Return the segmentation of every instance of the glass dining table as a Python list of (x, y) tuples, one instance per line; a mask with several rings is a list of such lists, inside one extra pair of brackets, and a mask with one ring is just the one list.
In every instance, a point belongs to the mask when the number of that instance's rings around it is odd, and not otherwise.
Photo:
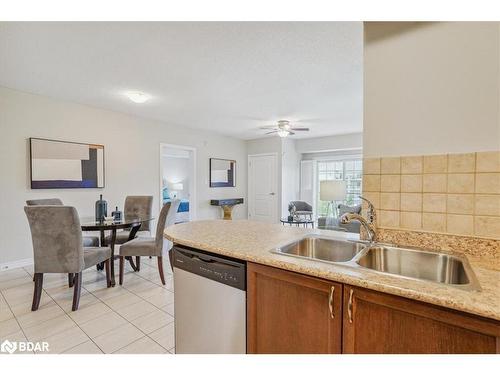
[[(87, 232), (100, 232), (100, 246), (109, 246), (111, 249), (111, 259), (115, 260), (115, 255), (114, 251), (115, 247), (117, 230), (125, 230), (129, 231), (128, 241), (134, 239), (143, 222), (154, 220), (154, 217), (129, 216), (119, 221), (109, 220), (92, 220), (92, 218), (81, 218), (81, 230)], [(116, 283), (115, 283), (114, 260), (110, 264), (110, 271), (111, 275), (110, 280), (110, 286), (114, 287)], [(133, 269), (136, 270), (137, 268), (133, 261), (132, 257), (125, 257), (130, 263)], [(108, 231), (112, 233), (107, 242), (105, 234)], [(102, 270), (105, 265), (98, 265), (98, 270)]]

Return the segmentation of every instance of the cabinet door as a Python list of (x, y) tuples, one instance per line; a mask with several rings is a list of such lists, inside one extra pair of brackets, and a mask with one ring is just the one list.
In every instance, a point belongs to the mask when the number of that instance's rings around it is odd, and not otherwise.
[(403, 298), (345, 285), (344, 294), (343, 353), (406, 353), (410, 354), (431, 353), (496, 353), (500, 331), (500, 323), (496, 321), (485, 319), (443, 308)]
[(248, 263), (247, 296), (247, 353), (341, 353), (342, 300), (342, 284), (327, 281), (294, 273), (271, 267)]

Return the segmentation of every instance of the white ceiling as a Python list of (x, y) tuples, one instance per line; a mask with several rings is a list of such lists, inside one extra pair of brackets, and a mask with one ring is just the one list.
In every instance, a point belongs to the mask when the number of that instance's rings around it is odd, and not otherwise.
[[(203, 129), (245, 139), (260, 138), (263, 133), (257, 127), (271, 124), (278, 119), (303, 120), (299, 125), (311, 127), (311, 131), (293, 137), (313, 137), (362, 131), (362, 22), (318, 22), (310, 23), (288, 22), (177, 23), (173, 22), (125, 23), (2, 23), (0, 27), (0, 85), (16, 89), (131, 114), (177, 125)], [(122, 93), (127, 90), (140, 90), (153, 96), (146, 104), (133, 104)]]

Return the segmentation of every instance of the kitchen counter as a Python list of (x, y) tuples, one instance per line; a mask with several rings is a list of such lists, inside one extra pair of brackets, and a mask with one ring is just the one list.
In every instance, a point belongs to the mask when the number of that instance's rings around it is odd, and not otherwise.
[(164, 234), (167, 239), (175, 243), (251, 262), (267, 265), (308, 275), (413, 299), (493, 319), (500, 320), (500, 269), (499, 264), (470, 255), (465, 255), (461, 252), (456, 254), (467, 258), (481, 288), (481, 291), (470, 291), (443, 284), (405, 278), (377, 272), (364, 268), (338, 264), (331, 264), (272, 253), (269, 251), (299, 239), (308, 234), (316, 234), (344, 240), (356, 239), (356, 235), (347, 233), (305, 228), (292, 227), (246, 220), (208, 220), (179, 224), (166, 228)]

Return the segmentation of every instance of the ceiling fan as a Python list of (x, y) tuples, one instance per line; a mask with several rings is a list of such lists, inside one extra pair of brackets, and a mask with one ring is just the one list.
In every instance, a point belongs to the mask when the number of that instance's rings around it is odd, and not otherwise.
[(305, 127), (294, 127), (290, 125), (290, 121), (286, 120), (278, 120), (276, 125), (272, 125), (264, 126), (260, 127), (260, 129), (265, 130), (270, 130), (269, 132), (265, 133), (266, 135), (271, 134), (277, 133), (281, 138), (286, 137), (289, 135), (294, 135), (296, 130), (297, 131), (309, 131), (309, 128)]

